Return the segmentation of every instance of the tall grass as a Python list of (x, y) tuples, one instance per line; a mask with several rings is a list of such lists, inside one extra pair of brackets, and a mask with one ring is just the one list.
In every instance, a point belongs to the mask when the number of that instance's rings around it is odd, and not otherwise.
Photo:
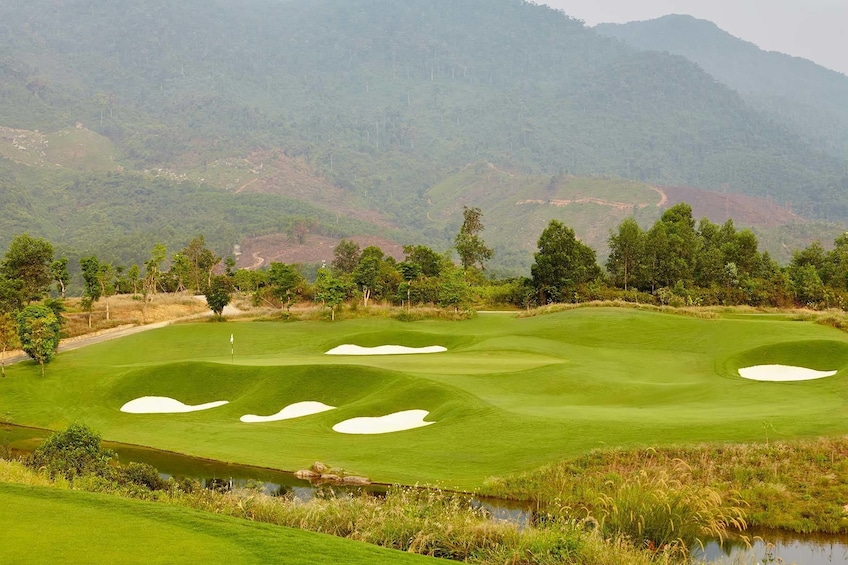
[(146, 493), (118, 484), (111, 484), (101, 476), (79, 477), (72, 485), (60, 476), (53, 482), (44, 470), (34, 470), (18, 462), (0, 460), (0, 482), (104, 492), (178, 505), (255, 521), (314, 531), (424, 555), (478, 564), (552, 565), (558, 564), (605, 565), (637, 565), (682, 563), (677, 556), (669, 552), (644, 551), (622, 536), (607, 536), (590, 520), (545, 520), (534, 526), (520, 528), (515, 524), (490, 520), (485, 511), (473, 506), (468, 496), (435, 490), (395, 487), (382, 499), (367, 494), (356, 496), (328, 496), (303, 502), (292, 496), (272, 497), (251, 489), (222, 492), (200, 489), (184, 488), (173, 482), (164, 490)]
[(724, 532), (743, 528), (746, 523), (752, 526), (801, 532), (847, 533), (848, 524), (848, 437), (764, 444), (707, 445), (640, 450), (595, 451), (584, 456), (511, 477), (489, 479), (484, 488), (486, 494), (533, 502), (539, 509), (579, 508), (597, 518), (608, 531), (625, 532), (634, 539), (653, 537), (656, 545), (673, 536), (686, 542), (692, 538), (696, 524), (700, 539), (723, 536)]

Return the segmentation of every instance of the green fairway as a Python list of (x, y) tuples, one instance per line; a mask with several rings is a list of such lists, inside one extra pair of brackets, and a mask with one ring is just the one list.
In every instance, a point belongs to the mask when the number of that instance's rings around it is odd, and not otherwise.
[(253, 522), (162, 504), (149, 503), (110, 496), (40, 487), (34, 488), (0, 483), (0, 529), (3, 533), (3, 542), (0, 546), (0, 563), (130, 564), (223, 563), (255, 564), (284, 563), (288, 565), (400, 563), (436, 563), (433, 559), (330, 536)]
[[(758, 441), (846, 433), (848, 338), (839, 330), (811, 323), (759, 316), (736, 316), (712, 320), (620, 308), (583, 308), (557, 314), (523, 319), (507, 315), (481, 315), (467, 322), (430, 321), (406, 323), (381, 318), (336, 322), (192, 324), (168, 327), (58, 355), (42, 380), (37, 366), (28, 363), (12, 366), (0, 384), (0, 414), (13, 423), (58, 429), (73, 421), (83, 421), (102, 433), (104, 439), (150, 446), (213, 459), (294, 470), (320, 460), (381, 482), (434, 482), (446, 487), (473, 488), (489, 476), (525, 470), (599, 447), (638, 446), (706, 441)], [(347, 419), (416, 409), (429, 410), (430, 427), (379, 435), (344, 435), (332, 431), (332, 425)], [(738, 367), (776, 363), (839, 371), (834, 377), (814, 381), (777, 383), (749, 381), (738, 376)], [(144, 396), (167, 396), (192, 405), (225, 399), (231, 403), (206, 411), (181, 414), (126, 414), (118, 411), (125, 402)], [(447, 353), (400, 356), (326, 356), (324, 352), (340, 344), (425, 346), (443, 345)], [(244, 414), (269, 415), (300, 401), (320, 401), (338, 409), (296, 419), (258, 424), (240, 423)], [(230, 333), (235, 336), (235, 363), (230, 360)]]

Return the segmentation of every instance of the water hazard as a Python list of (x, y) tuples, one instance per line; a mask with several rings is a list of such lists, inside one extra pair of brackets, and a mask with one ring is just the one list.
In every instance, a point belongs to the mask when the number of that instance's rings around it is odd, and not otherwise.
[[(357, 487), (329, 485), (315, 485), (290, 473), (255, 467), (229, 464), (140, 447), (104, 442), (104, 446), (114, 450), (122, 463), (133, 461), (151, 465), (159, 470), (163, 477), (184, 477), (198, 480), (206, 488), (224, 489), (249, 487), (258, 489), (271, 496), (291, 496), (304, 501), (320, 496), (345, 496), (365, 491), (378, 496), (384, 495), (390, 486), (378, 484)], [(711, 542), (693, 552), (693, 563), (715, 565), (761, 565), (772, 564), (823, 565), (848, 565), (848, 536), (806, 535), (775, 531), (752, 531), (745, 534), (752, 540), (750, 546), (740, 541)], [(472, 504), (484, 508), (494, 520), (502, 520), (526, 527), (533, 523), (534, 512), (523, 504), (498, 499), (479, 497), (472, 499)], [(24, 451), (31, 451), (49, 435), (48, 431), (2, 424), (0, 428), (0, 450), (4, 447)]]

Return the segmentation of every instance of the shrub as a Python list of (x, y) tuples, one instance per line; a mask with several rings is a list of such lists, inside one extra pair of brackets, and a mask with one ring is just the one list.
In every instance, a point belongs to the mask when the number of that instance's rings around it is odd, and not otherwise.
[(70, 480), (85, 474), (94, 474), (106, 477), (109, 473), (108, 463), (114, 456), (114, 452), (100, 447), (100, 436), (84, 424), (74, 423), (64, 430), (53, 434), (40, 446), (33, 453), (29, 460), (29, 466), (36, 468), (45, 468), (51, 478), (61, 475)]
[(130, 462), (128, 465), (117, 468), (115, 474), (117, 481), (122, 484), (127, 485), (136, 485), (152, 491), (159, 490), (166, 490), (169, 486), (169, 482), (161, 477), (157, 469), (148, 464), (142, 463)]

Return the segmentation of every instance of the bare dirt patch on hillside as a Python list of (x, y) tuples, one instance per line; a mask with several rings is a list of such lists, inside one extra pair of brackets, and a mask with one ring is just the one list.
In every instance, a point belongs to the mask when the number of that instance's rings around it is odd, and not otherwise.
[[(336, 185), (330, 180), (324, 177), (302, 156), (289, 156), (282, 148), (253, 152), (245, 156), (220, 159), (197, 166), (197, 162), (190, 165), (192, 171), (178, 175), (173, 171), (159, 172), (177, 179), (189, 178), (235, 193), (251, 193), (274, 194), (304, 201), (340, 215), (354, 218), (385, 227), (394, 227), (393, 223), (380, 212), (368, 209), (355, 194)], [(186, 161), (193, 160), (187, 156)]]
[[(301, 244), (284, 234), (271, 234), (245, 240), (241, 246), (241, 253), (237, 260), (237, 268), (257, 269), (268, 265), (272, 262), (291, 263), (320, 263), (324, 261), (329, 265), (333, 259), (333, 250), (342, 239), (318, 235), (308, 235), (303, 244)], [(402, 244), (377, 236), (353, 236), (346, 239), (354, 241), (363, 249), (372, 245), (380, 248), (388, 255), (400, 261), (404, 257)]]
[(760, 227), (772, 227), (789, 224), (806, 222), (804, 218), (792, 212), (790, 208), (773, 202), (767, 199), (735, 194), (729, 194), (687, 187), (663, 187), (659, 189), (666, 194), (668, 199), (667, 205), (671, 206), (683, 202), (691, 204), (694, 218), (708, 217), (712, 222), (723, 223), (732, 218), (736, 224)]

